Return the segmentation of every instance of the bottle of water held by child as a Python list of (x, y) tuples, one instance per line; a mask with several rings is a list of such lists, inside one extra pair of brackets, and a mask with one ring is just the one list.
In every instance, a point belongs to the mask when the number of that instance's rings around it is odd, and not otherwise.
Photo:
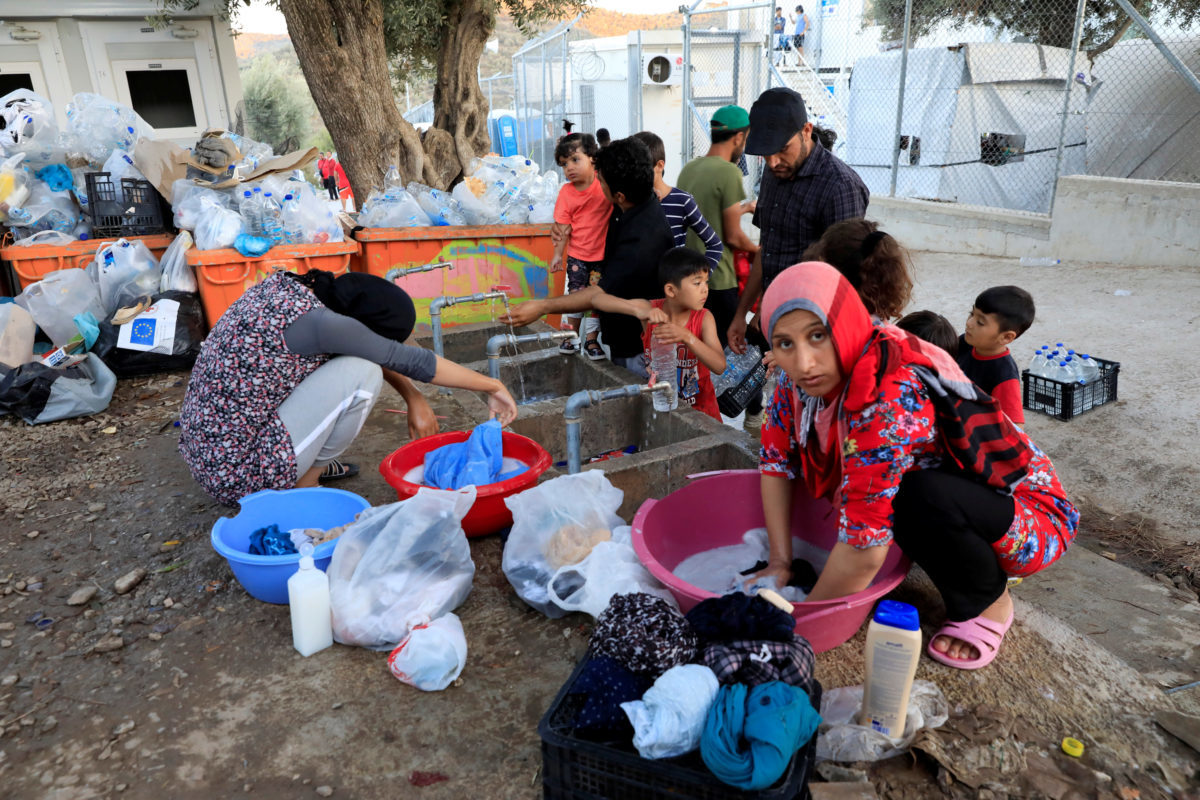
[(294, 647), (305, 658), (328, 647), (333, 644), (329, 584), (326, 573), (316, 568), (312, 555), (314, 548), (309, 542), (300, 546), (301, 557), (298, 571), (289, 578), (287, 583)]
[(904, 733), (910, 692), (921, 651), (922, 640), (917, 609), (909, 604), (895, 601), (883, 600), (878, 604), (867, 630), (865, 653), (866, 678), (862, 711), (859, 720), (861, 724), (892, 738), (901, 738)]

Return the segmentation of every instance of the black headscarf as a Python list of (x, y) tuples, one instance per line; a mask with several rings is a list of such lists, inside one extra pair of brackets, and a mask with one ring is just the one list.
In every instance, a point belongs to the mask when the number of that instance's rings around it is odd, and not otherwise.
[(312, 291), (320, 302), (332, 311), (357, 319), (374, 332), (386, 338), (401, 342), (407, 339), (415, 326), (416, 312), (412, 299), (403, 289), (382, 278), (368, 274), (351, 272), (335, 277), (331, 272), (313, 270), (295, 278)]

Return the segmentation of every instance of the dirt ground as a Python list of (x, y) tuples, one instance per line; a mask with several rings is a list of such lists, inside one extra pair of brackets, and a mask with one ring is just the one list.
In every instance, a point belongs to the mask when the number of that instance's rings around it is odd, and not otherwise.
[[(173, 797), (533, 798), (540, 796), (539, 719), (586, 646), (590, 620), (581, 616), (549, 621), (518, 601), (499, 569), (501, 544), (495, 536), (471, 542), (478, 571), (473, 592), (460, 611), (469, 643), (468, 663), (460, 683), (441, 693), (420, 693), (389, 675), (384, 654), (337, 646), (305, 660), (292, 651), (287, 608), (260, 603), (246, 595), (208, 541), (212, 523), (230, 512), (197, 488), (176, 452), (176, 416), (187, 376), (169, 374), (122, 381), (107, 413), (32, 429), (11, 418), (0, 419), (0, 510), (0, 776), (6, 798)], [(1015, 348), (1020, 362), (1043, 340), (1066, 336), (1098, 355), (1122, 362), (1120, 401), (1067, 423), (1031, 416), (1027, 428), (1060, 467), (1066, 485), (1089, 503), (1098, 531), (1084, 543), (1100, 547), (1126, 543), (1132, 564), (1144, 529), (1157, 528), (1171, 548), (1170, 567), (1143, 557), (1147, 571), (1195, 569), (1196, 469), (1177, 442), (1195, 436), (1195, 312), (1188, 304), (1200, 277), (1185, 270), (1137, 270), (1103, 267), (1021, 268), (1014, 263), (919, 253), (916, 308), (933, 307), (959, 325), (977, 290), (991, 284), (1019, 282), (1039, 299), (1039, 321)], [(1080, 634), (1021, 600), (1018, 586), (1018, 616), (1000, 659), (984, 672), (964, 673), (922, 659), (917, 677), (937, 682), (956, 714), (947, 728), (907, 756), (850, 772), (871, 779), (882, 797), (1181, 797), (1199, 778), (1197, 754), (1147, 721), (1170, 701)], [(375, 466), (407, 438), (399, 398), (389, 392), (377, 406), (352, 454), (364, 474), (341, 485), (378, 505), (396, 499)], [(861, 682), (861, 634), (819, 658), (818, 676), (827, 688)], [(938, 620), (937, 597), (915, 572), (895, 596), (919, 604), (923, 620)], [(447, 429), (469, 425), (453, 401), (429, 394)], [(1056, 743), (1069, 734), (1088, 745), (1082, 764), (1061, 755)], [(139, 568), (148, 574), (126, 595), (114, 591), (117, 579)], [(89, 585), (97, 592), (81, 606), (66, 605), (70, 595)], [(1099, 532), (1105, 519), (1127, 535)]]

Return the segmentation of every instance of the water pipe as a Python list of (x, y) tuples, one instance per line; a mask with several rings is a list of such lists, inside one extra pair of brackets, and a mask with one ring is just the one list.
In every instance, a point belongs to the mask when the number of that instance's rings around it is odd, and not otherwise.
[(567, 431), (567, 456), (568, 474), (578, 474), (581, 470), (581, 432), (582, 410), (608, 400), (626, 397), (633, 397), (658, 391), (665, 392), (673, 391), (672, 385), (664, 381), (652, 384), (634, 384), (607, 390), (584, 390), (574, 393), (568, 398), (564, 413)]
[(448, 268), (455, 266), (449, 262), (437, 262), (427, 264), (409, 267), (398, 267), (388, 270), (385, 276), (385, 280), (392, 282), (407, 275), (412, 274), (431, 271), (435, 269)]
[(490, 377), (498, 380), (500, 376), (500, 352), (502, 348), (508, 346), (515, 347), (520, 344), (539, 342), (550, 342), (567, 339), (578, 339), (578, 332), (564, 330), (564, 331), (541, 332), (522, 335), (515, 335), (511, 333), (496, 334), (489, 339), (486, 346), (486, 354), (488, 361), (488, 372)]
[(508, 298), (506, 292), (493, 291), (464, 296), (442, 296), (433, 299), (429, 308), (430, 318), (433, 334), (433, 347), (435, 354), (439, 357), (444, 357), (441, 316), (442, 309), (463, 303), (476, 302), (482, 302), (493, 299)]

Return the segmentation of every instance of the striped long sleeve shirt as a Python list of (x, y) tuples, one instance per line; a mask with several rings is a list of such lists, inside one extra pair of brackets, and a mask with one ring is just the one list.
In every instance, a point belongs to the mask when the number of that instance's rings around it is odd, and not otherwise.
[(704, 218), (691, 194), (679, 188), (672, 188), (666, 197), (661, 199), (661, 205), (671, 227), (676, 247), (686, 246), (688, 228), (692, 229), (705, 245), (705, 257), (709, 264), (710, 272), (718, 266), (723, 252), (723, 243), (718, 235)]

